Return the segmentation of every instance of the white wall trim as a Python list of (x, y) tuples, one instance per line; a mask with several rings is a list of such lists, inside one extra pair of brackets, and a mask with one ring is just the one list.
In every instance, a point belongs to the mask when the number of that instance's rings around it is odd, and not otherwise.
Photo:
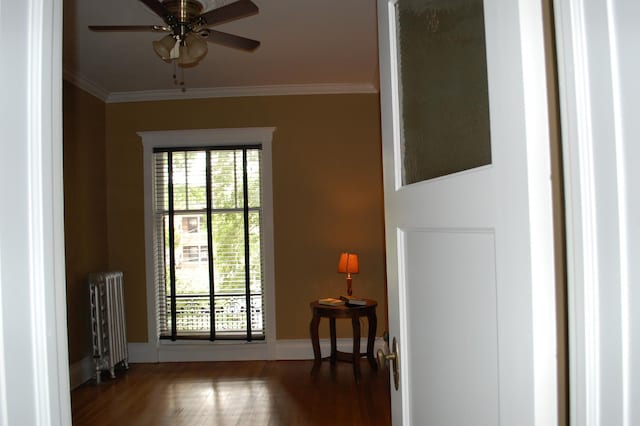
[(71, 389), (75, 389), (89, 380), (96, 375), (95, 365), (91, 356), (86, 356), (86, 357), (70, 365), (69, 371), (70, 375), (70, 385)]
[(577, 425), (594, 426), (599, 424), (599, 333), (597, 325), (598, 282), (597, 257), (598, 249), (595, 220), (592, 144), (591, 112), (587, 44), (583, 5), (581, 1), (569, 1), (556, 5), (556, 22), (558, 42), (558, 59), (563, 137), (563, 152), (566, 186), (565, 190), (566, 202), (569, 339), (570, 416)]
[(186, 361), (191, 362), (220, 361), (238, 361), (261, 360), (270, 359), (271, 352), (270, 347), (273, 343), (259, 342), (228, 343), (224, 342), (209, 344), (188, 344), (184, 343), (174, 344), (161, 342), (157, 348), (158, 358), (158, 362), (182, 362)]
[(188, 88), (184, 93), (179, 89), (132, 91), (110, 92), (105, 88), (87, 78), (68, 69), (63, 68), (63, 79), (106, 103), (121, 103), (155, 101), (243, 97), (276, 96), (309, 95), (361, 94), (379, 94), (378, 88), (373, 83), (332, 83), (310, 84), (295, 84), (248, 86), (200, 88)]
[[(276, 354), (274, 359), (279, 360), (306, 360), (313, 359), (313, 349), (309, 339), (290, 339), (286, 340), (278, 340), (276, 343)], [(349, 338), (341, 338), (336, 340), (337, 346), (337, 350), (348, 353), (352, 352), (353, 344), (353, 339)], [(320, 344), (322, 357), (327, 357), (330, 353), (330, 339), (320, 339)], [(377, 337), (374, 346), (374, 356), (378, 349), (384, 349), (385, 343), (382, 337)], [(360, 351), (365, 353), (367, 345), (367, 338), (361, 338), (360, 345)]]
[(622, 361), (622, 401), (623, 405), (622, 424), (628, 426), (640, 424), (640, 335), (639, 331), (640, 319), (640, 264), (637, 260), (640, 256), (640, 192), (637, 188), (637, 184), (640, 180), (640, 170), (636, 164), (640, 155), (640, 122), (637, 118), (640, 110), (640, 87), (637, 83), (637, 77), (640, 73), (640, 59), (637, 54), (637, 23), (640, 18), (640, 4), (636, 1), (607, 1), (608, 26), (614, 30), (609, 38), (612, 53), (614, 114), (616, 133), (616, 156), (618, 191), (618, 215), (620, 242), (621, 307)]
[(33, 348), (32, 359), (35, 376), (35, 418), (38, 425), (65, 424), (71, 422), (66, 315), (66, 282), (64, 246), (62, 123), (62, 87), (61, 64), (62, 42), (62, 1), (30, 0), (29, 7), (28, 87), (27, 94), (28, 113), (29, 197), (30, 246), (31, 334)]
[(66, 68), (63, 68), (63, 79), (79, 88), (105, 102), (107, 101), (109, 94), (107, 90), (101, 86), (79, 75), (74, 73)]
[(640, 129), (637, 118), (640, 94), (637, 78), (640, 62), (637, 55), (637, 21), (640, 17), (640, 7), (636, 0), (601, 1), (595, 0), (555, 0), (555, 7), (566, 192), (570, 360), (570, 416), (575, 426), (636, 425), (640, 420), (640, 413), (637, 409), (640, 386), (638, 366), (631, 361), (640, 350), (639, 334), (630, 332), (638, 325), (633, 320), (640, 308), (640, 302), (634, 292), (631, 275), (640, 271), (637, 262), (631, 263), (633, 250), (639, 245), (638, 218), (637, 189), (632, 190), (628, 184), (638, 179), (629, 179), (638, 167), (628, 165), (638, 160), (631, 153), (637, 150)]
[[(264, 342), (239, 343), (233, 342), (218, 342), (214, 343), (206, 342), (199, 343), (177, 342), (161, 342), (157, 345), (145, 343), (128, 343), (129, 363), (136, 363), (218, 361), (279, 360), (313, 360), (313, 349), (309, 339), (288, 339), (286, 340), (279, 340), (271, 344)], [(349, 338), (337, 339), (337, 349), (344, 352), (351, 352), (353, 340)], [(323, 357), (328, 356), (330, 352), (330, 339), (321, 339), (320, 344)], [(377, 337), (374, 347), (374, 353), (379, 349), (383, 348), (385, 343), (382, 338)], [(362, 337), (360, 345), (362, 353), (366, 350), (367, 339)]]
[[(153, 149), (159, 147), (178, 147), (247, 144), (260, 144), (262, 148), (262, 200), (264, 279), (265, 311), (265, 336), (267, 345), (262, 348), (272, 354), (272, 343), (276, 338), (275, 279), (274, 252), (272, 182), (272, 140), (275, 127), (257, 127), (255, 128), (228, 128), (138, 132), (143, 144), (143, 159), (145, 228), (147, 307), (147, 340), (155, 347), (163, 344), (159, 339), (156, 316), (156, 290), (154, 286), (153, 231)], [(134, 348), (141, 354), (147, 353), (148, 349)], [(163, 362), (164, 352), (159, 352), (158, 359)], [(173, 355), (167, 355), (170, 361)], [(244, 346), (248, 351), (250, 346)], [(254, 347), (250, 351), (256, 351)]]
[(106, 103), (118, 103), (151, 101), (217, 98), (268, 96), (311, 95), (356, 94), (374, 94), (379, 92), (373, 84), (357, 84), (335, 83), (333, 84), (309, 84), (287, 85), (259, 86), (235, 87), (205, 88), (190, 88), (183, 92), (178, 89), (129, 92), (111, 92), (106, 99)]
[(130, 342), (128, 345), (128, 363), (157, 363), (159, 358), (158, 353), (157, 346), (153, 344), (145, 343), (135, 343)]
[(0, 64), (0, 79), (2, 86), (0, 131), (3, 156), (0, 160), (0, 188), (5, 200), (0, 227), (0, 259), (2, 278), (2, 297), (0, 309), (3, 329), (0, 342), (3, 362), (0, 373), (3, 388), (0, 392), (0, 424), (57, 425), (71, 424), (66, 315), (62, 170), (62, 106), (61, 101), (62, 1), (28, 0), (18, 2), (0, 0), (0, 51), (12, 59)]

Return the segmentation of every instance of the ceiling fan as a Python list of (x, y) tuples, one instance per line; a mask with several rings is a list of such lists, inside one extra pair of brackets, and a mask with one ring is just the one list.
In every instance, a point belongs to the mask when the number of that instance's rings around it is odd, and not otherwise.
[(178, 65), (185, 66), (196, 64), (205, 56), (208, 50), (206, 41), (247, 51), (253, 51), (260, 45), (259, 41), (211, 29), (209, 27), (257, 14), (259, 8), (250, 0), (240, 0), (202, 13), (203, 9), (202, 2), (195, 0), (139, 0), (164, 21), (164, 25), (125, 25), (89, 26), (89, 30), (101, 32), (121, 31), (138, 32), (154, 32), (169, 33), (162, 38), (152, 42), (155, 51), (161, 59), (168, 63), (175, 61)]

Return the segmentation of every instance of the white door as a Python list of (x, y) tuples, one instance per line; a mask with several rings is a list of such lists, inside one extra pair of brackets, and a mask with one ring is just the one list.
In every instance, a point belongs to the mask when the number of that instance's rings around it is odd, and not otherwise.
[(399, 390), (391, 392), (393, 425), (517, 426), (557, 424), (555, 317), (550, 167), (542, 14), (538, 0), (378, 0), (381, 95), (390, 338), (398, 340)]

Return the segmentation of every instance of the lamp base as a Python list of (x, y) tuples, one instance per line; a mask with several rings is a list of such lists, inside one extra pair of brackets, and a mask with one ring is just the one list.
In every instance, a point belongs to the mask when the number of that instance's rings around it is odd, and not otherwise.
[(350, 296), (352, 295), (352, 279), (353, 278), (349, 277), (347, 279), (347, 295)]

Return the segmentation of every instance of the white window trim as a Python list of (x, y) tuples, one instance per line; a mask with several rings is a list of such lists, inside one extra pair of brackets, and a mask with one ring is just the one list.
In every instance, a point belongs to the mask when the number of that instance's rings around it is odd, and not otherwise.
[[(275, 292), (272, 177), (272, 137), (276, 127), (261, 127), (259, 128), (233, 128), (161, 131), (146, 131), (136, 133), (142, 138), (144, 170), (145, 255), (147, 298), (147, 336), (146, 361), (174, 361), (238, 359), (238, 351), (244, 351), (252, 359), (275, 359), (276, 324), (275, 315)], [(195, 345), (193, 341), (178, 342), (168, 342), (160, 341), (157, 330), (156, 301), (154, 283), (153, 248), (153, 149), (166, 147), (224, 146), (260, 144), (262, 148), (262, 184), (263, 240), (265, 315), (265, 340), (250, 342), (201, 342)], [(176, 345), (188, 346), (176, 356)], [(198, 353), (194, 353), (192, 349), (197, 349)], [(215, 347), (215, 354), (210, 350)]]

